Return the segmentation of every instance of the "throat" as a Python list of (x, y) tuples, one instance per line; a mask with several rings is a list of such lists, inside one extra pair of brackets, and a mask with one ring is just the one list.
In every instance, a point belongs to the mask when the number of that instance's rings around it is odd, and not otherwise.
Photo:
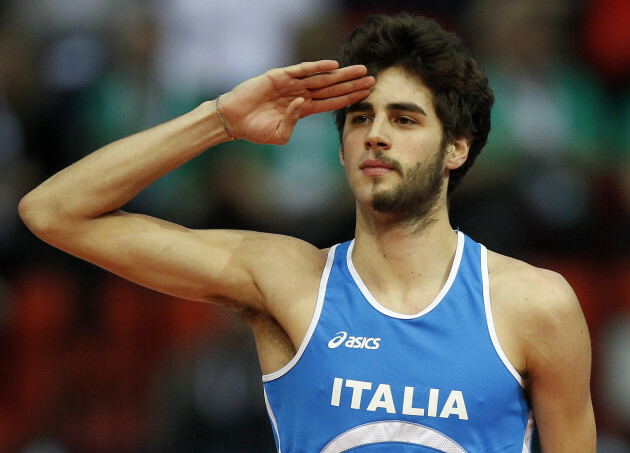
[[(378, 247), (372, 240), (365, 244), (358, 237), (355, 241), (355, 248), (351, 254), (350, 263), (358, 283), (362, 284), (377, 303), (388, 310), (405, 315), (413, 315), (422, 312), (446, 292), (454, 270), (459, 241), (458, 236), (451, 231), (446, 235), (439, 235), (426, 238), (422, 241), (402, 241), (398, 243), (390, 237)], [(368, 249), (363, 249), (364, 244)]]
[(408, 267), (403, 264), (396, 266), (401, 260), (393, 260), (389, 266), (382, 266), (378, 268), (378, 272), (374, 272), (375, 268), (358, 270), (357, 275), (376, 303), (387, 310), (403, 315), (416, 315), (422, 312), (436, 301), (445, 288), (451, 274), (452, 260), (439, 267), (428, 266), (422, 271), (412, 267)]

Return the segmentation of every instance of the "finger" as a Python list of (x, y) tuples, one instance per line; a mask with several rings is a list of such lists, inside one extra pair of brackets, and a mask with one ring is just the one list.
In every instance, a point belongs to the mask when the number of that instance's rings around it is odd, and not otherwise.
[(348, 81), (325, 87), (320, 89), (310, 90), (311, 98), (315, 100), (321, 100), (329, 98), (332, 98), (348, 94), (354, 91), (369, 89), (373, 87), (375, 83), (375, 78), (371, 76), (366, 77), (362, 77), (358, 79)]
[(287, 144), (296, 125), (301, 116), (302, 107), (305, 102), (305, 98), (298, 97), (291, 102), (287, 108), (282, 122), (280, 124), (276, 132), (276, 138), (275, 142), (278, 144)]
[(285, 68), (285, 70), (291, 77), (298, 78), (309, 76), (309, 75), (321, 72), (334, 71), (339, 67), (339, 63), (334, 60), (319, 60), (321, 61), (309, 62), (305, 62), (291, 66)]
[(337, 110), (360, 101), (364, 99), (370, 95), (371, 91), (370, 89), (364, 89), (362, 90), (354, 91), (347, 94), (336, 97), (323, 99), (313, 99), (308, 105), (308, 109), (306, 106), (301, 109), (301, 116), (303, 117), (311, 114), (327, 112)]
[(311, 89), (315, 89), (333, 85), (346, 81), (360, 78), (366, 75), (367, 71), (366, 67), (362, 65), (353, 65), (332, 71), (310, 74), (303, 79), (307, 88)]

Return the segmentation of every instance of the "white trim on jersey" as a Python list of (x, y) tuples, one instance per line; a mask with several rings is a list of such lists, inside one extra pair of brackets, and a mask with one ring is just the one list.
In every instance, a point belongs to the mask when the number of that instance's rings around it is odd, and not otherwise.
[[(489, 333), (494, 347), (499, 357), (507, 369), (512, 375), (523, 389), (525, 388), (525, 383), (522, 377), (509, 360), (506, 355), (499, 342), (494, 323), (491, 306), (489, 283), (489, 275), (487, 259), (487, 250), (485, 246), (481, 245), (481, 265), (483, 288), (483, 294), (486, 317)], [(525, 433), (523, 444), (522, 453), (530, 453), (530, 449), (534, 426), (534, 421), (533, 412), (530, 411)]]
[(487, 260), (487, 250), (485, 246), (481, 245), (481, 265), (483, 288), (483, 295), (486, 317), (487, 324), (490, 336), (494, 347), (500, 359), (522, 388), (525, 388), (524, 380), (509, 360), (506, 355), (499, 342), (494, 323), (491, 306), (489, 284), (489, 276)]
[(347, 264), (350, 272), (355, 282), (362, 293), (367, 300), (376, 310), (389, 317), (401, 319), (411, 319), (418, 318), (425, 315), (434, 309), (446, 295), (450, 289), (457, 275), (463, 254), (465, 239), (463, 232), (457, 231), (458, 242), (453, 262), (446, 282), (434, 300), (424, 309), (420, 313), (411, 315), (398, 313), (382, 306), (370, 292), (355, 268), (352, 259), (352, 252), (354, 244), (354, 239), (347, 250)]
[(272, 424), (273, 431), (277, 441), (277, 446), (278, 448), (277, 453), (281, 453), (281, 440), (280, 435), (274, 413), (270, 405), (267, 395), (266, 390), (263, 388), (264, 399), (268, 414)]
[(364, 424), (351, 429), (338, 436), (325, 447), (321, 453), (341, 453), (357, 447), (375, 444), (386, 444), (390, 448), (392, 443), (401, 443), (427, 447), (437, 452), (446, 453), (467, 453), (459, 444), (449, 437), (433, 429), (420, 424), (397, 420), (391, 420)]
[(532, 411), (530, 411), (528, 422), (526, 429), (523, 445), (522, 453), (531, 453), (531, 449), (532, 439), (535, 423), (534, 416)]
[(285, 374), (296, 365), (304, 352), (314, 332), (319, 320), (324, 302), (328, 280), (333, 266), (335, 253), (338, 244), (330, 248), (328, 255), (326, 264), (321, 279), (315, 310), (306, 334), (295, 356), (283, 367), (279, 370), (262, 376), (262, 381), (265, 382), (271, 381), (277, 379)]

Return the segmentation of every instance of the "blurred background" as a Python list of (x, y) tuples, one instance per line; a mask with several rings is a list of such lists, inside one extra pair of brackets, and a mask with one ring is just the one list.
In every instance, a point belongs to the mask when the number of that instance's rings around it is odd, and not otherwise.
[[(630, 452), (630, 3), (625, 0), (361, 0), (0, 0), (0, 452), (40, 453), (215, 452), (270, 452), (274, 449), (253, 342), (246, 327), (231, 315), (211, 306), (176, 299), (139, 287), (59, 252), (30, 235), (17, 216), (18, 199), (45, 178), (102, 145), (171, 118), (272, 67), (329, 57), (340, 40), (371, 13), (417, 12), (437, 19), (445, 28), (458, 32), (487, 70), (496, 98), (490, 142), (451, 201), (453, 225), (492, 249), (562, 273), (574, 287), (589, 323), (593, 346), (593, 395), (599, 432), (599, 452)], [(246, 228), (294, 235), (324, 247), (353, 237), (354, 207), (338, 159), (338, 144), (331, 114), (303, 119), (287, 147), (261, 147), (239, 142), (224, 144), (154, 183), (127, 208), (198, 228)]]

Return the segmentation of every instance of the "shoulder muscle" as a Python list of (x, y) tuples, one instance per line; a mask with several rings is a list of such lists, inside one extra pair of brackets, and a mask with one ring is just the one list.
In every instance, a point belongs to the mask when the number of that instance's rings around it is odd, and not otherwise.
[(522, 371), (527, 377), (529, 395), (540, 432), (541, 443), (544, 451), (594, 451), (595, 429), (590, 391), (591, 351), (588, 329), (578, 299), (570, 286), (562, 276), (552, 271), (537, 268), (516, 260), (492, 254), (489, 264), (491, 275), (491, 292), (498, 300), (493, 305), (501, 314), (500, 318), (504, 321), (504, 336), (513, 341), (521, 359)]

